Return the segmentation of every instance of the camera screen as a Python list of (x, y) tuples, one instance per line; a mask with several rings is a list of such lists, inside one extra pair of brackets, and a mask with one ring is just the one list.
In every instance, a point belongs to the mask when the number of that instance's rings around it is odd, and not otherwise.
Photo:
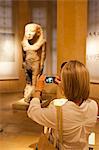
[(48, 83), (53, 83), (55, 79), (55, 77), (46, 77), (45, 82)]

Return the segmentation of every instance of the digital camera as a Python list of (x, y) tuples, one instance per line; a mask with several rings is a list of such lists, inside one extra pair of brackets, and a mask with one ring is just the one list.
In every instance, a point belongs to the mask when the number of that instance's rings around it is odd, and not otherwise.
[(54, 83), (55, 81), (55, 77), (49, 76), (50, 77), (46, 77), (45, 80), (46, 83)]

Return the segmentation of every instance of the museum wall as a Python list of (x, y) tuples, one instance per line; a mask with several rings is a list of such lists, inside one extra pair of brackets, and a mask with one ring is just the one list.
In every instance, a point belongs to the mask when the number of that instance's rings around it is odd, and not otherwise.
[(98, 104), (99, 102), (99, 84), (92, 84), (91, 82), (90, 87), (90, 97), (95, 98), (97, 101), (98, 99)]
[[(88, 21), (87, 14), (87, 7), (88, 5), (87, 0), (82, 1), (74, 0), (76, 1), (71, 1), (65, 0), (67, 1), (62, 0), (58, 0), (57, 5), (58, 12), (57, 17), (57, 47), (58, 53), (57, 51), (57, 55), (58, 73), (59, 71), (60, 65), (63, 61), (67, 61), (71, 59), (75, 59), (79, 60), (85, 64), (86, 64), (86, 46), (87, 28), (87, 19)], [(99, 84), (90, 84), (90, 97), (92, 97), (96, 99), (99, 99)]]

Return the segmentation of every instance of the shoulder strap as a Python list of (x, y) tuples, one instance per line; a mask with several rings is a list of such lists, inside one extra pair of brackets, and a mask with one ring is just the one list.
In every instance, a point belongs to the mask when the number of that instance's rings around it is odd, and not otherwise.
[[(62, 110), (62, 106), (67, 102), (69, 101), (66, 99), (62, 99), (64, 98), (60, 99), (55, 99), (54, 101), (54, 105), (56, 108), (56, 132), (55, 130), (56, 133), (56, 137), (58, 134), (59, 137), (59, 141), (62, 145), (63, 141), (63, 119)], [(56, 144), (56, 140), (57, 140), (56, 138), (54, 144)]]
[(56, 128), (57, 126), (56, 130), (56, 134), (57, 132), (59, 136), (59, 141), (62, 145), (63, 141), (63, 125), (62, 112), (62, 106), (56, 106), (57, 115), (56, 124)]

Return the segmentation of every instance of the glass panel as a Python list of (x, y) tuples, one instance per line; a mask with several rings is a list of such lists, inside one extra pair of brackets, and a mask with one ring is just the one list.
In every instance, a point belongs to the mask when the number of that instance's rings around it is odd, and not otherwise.
[(0, 33), (0, 39), (1, 43), (0, 48), (1, 46), (0, 51), (0, 62), (11, 62), (15, 61), (15, 53), (14, 48), (15, 50), (14, 44), (15, 46), (14, 39), (14, 34)]
[(14, 36), (12, 25), (13, 27), (12, 21), (13, 17), (12, 19), (12, 1), (10, 0), (2, 0), (4, 1), (0, 1), (0, 80), (9, 79), (17, 79), (18, 77), (18, 67), (17, 62), (18, 64), (17, 56), (16, 50), (17, 52), (17, 50), (15, 46), (15, 34)]
[(47, 15), (46, 8), (41, 8), (43, 7), (39, 8), (41, 7), (37, 8), (33, 8), (33, 14), (32, 12), (33, 16), (32, 19), (33, 17), (33, 22), (40, 24), (43, 28), (46, 28), (46, 17)]
[(32, 14), (33, 22), (38, 24), (42, 26), (45, 36), (46, 36), (46, 29), (47, 15), (46, 8), (42, 7), (35, 7), (37, 8), (33, 8)]
[(8, 1), (6, 1), (2, 1), (4, 2), (0, 2), (1, 6), (0, 4), (0, 32), (5, 32), (3, 33), (8, 32), (12, 32), (12, 9), (11, 5), (12, 7), (11, 1), (6, 2)]

